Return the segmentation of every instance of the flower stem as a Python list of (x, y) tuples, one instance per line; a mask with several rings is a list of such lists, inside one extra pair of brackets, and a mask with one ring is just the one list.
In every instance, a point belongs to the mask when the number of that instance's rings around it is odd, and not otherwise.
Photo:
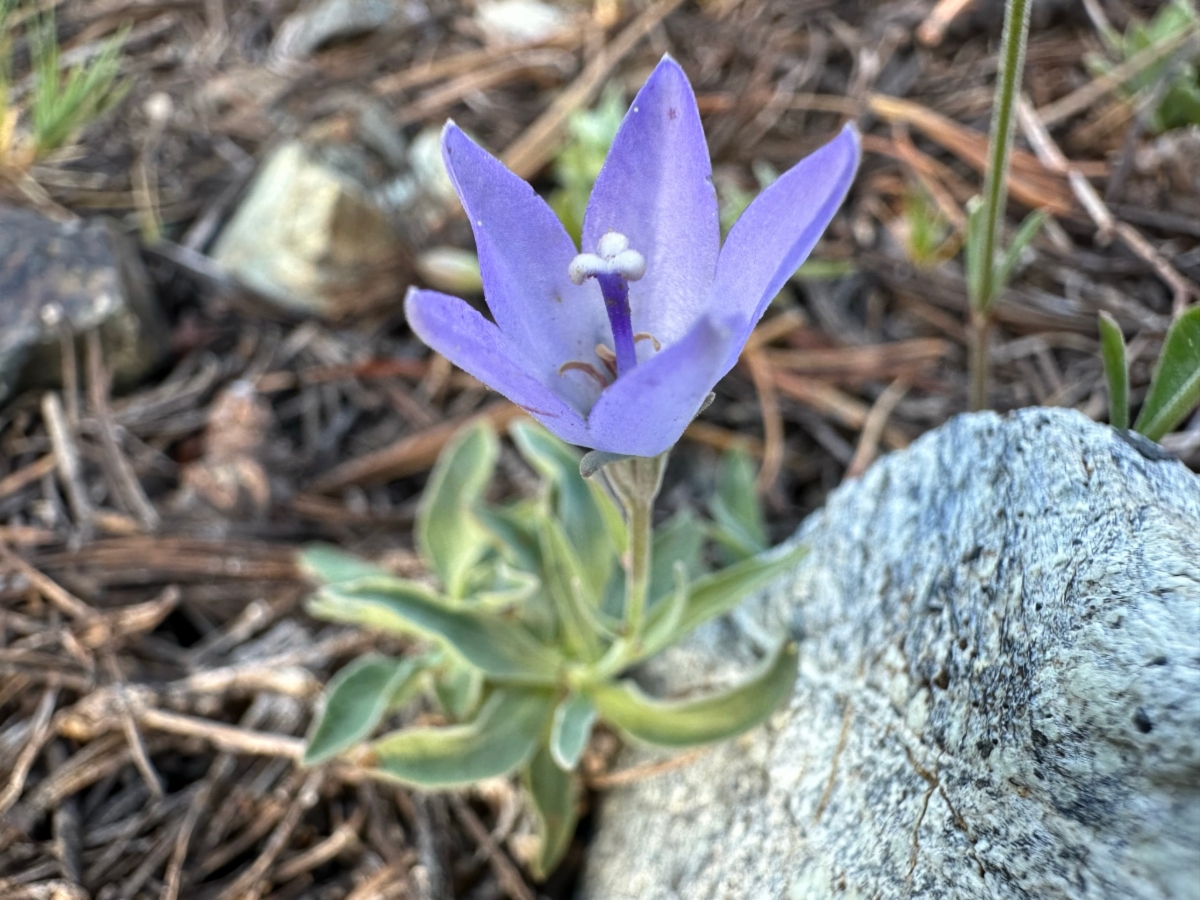
[(624, 562), (626, 570), (626, 591), (623, 636), (624, 640), (636, 646), (644, 628), (652, 553), (652, 519), (653, 505), (660, 488), (668, 453), (655, 457), (631, 457), (609, 464), (604, 471), (613, 492), (625, 510), (629, 540), (628, 548)]

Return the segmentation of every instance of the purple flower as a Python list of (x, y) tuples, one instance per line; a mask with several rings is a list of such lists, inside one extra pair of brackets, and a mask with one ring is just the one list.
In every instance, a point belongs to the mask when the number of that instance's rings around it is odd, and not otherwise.
[(706, 142), (692, 89), (677, 62), (665, 56), (637, 95), (618, 132), (588, 203), (580, 253), (550, 208), (531, 188), (449, 122), (442, 138), (444, 160), (475, 234), (485, 296), (494, 324), (459, 298), (427, 290), (410, 290), (405, 302), (408, 322), (425, 343), (521, 407), (570, 444), (633, 456), (656, 456), (675, 444), (718, 380), (729, 370), (773, 297), (810, 252), (846, 195), (861, 155), (853, 126), (786, 172), (750, 204), (721, 247), (716, 200)]

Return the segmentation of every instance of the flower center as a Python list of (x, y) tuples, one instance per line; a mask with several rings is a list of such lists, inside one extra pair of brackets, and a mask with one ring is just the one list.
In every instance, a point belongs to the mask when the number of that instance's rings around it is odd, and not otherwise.
[(595, 278), (601, 289), (614, 340), (616, 374), (620, 375), (632, 369), (637, 363), (635, 344), (628, 294), (628, 282), (640, 279), (645, 273), (645, 258), (630, 246), (626, 236), (614, 231), (606, 234), (597, 242), (597, 253), (580, 253), (571, 263), (568, 270), (571, 280), (576, 284), (581, 284), (588, 278)]

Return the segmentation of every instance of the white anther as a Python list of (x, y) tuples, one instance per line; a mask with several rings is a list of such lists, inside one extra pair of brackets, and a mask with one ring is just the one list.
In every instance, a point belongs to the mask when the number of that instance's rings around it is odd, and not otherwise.
[(645, 270), (645, 257), (635, 250), (629, 248), (628, 238), (619, 232), (611, 231), (601, 237), (597, 244), (598, 254), (584, 253), (577, 255), (569, 266), (568, 275), (575, 284), (581, 284), (589, 277), (604, 275), (618, 275), (628, 281), (636, 281), (643, 277)]

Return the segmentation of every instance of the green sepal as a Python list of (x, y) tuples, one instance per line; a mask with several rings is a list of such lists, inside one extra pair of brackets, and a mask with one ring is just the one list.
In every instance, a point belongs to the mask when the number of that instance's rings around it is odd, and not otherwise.
[(788, 547), (780, 547), (702, 577), (693, 582), (688, 589), (688, 603), (680, 618), (676, 638), (681, 637), (705, 622), (730, 611), (752, 592), (766, 585), (776, 576), (794, 567), (808, 551), (801, 544)]
[(430, 638), (441, 642), (465, 661), (497, 681), (531, 684), (555, 684), (563, 659), (558, 652), (539, 642), (522, 626), (505, 618), (481, 611), (449, 608), (431, 591), (421, 585), (396, 579), (367, 578), (322, 589), (308, 600), (306, 608), (315, 617), (412, 636)]
[(364, 577), (377, 576), (387, 577), (390, 573), (381, 567), (362, 558), (349, 553), (331, 544), (315, 543), (306, 546), (298, 555), (298, 564), (301, 571), (306, 577), (324, 584), (334, 584), (353, 580)]
[(734, 449), (724, 455), (719, 467), (715, 493), (709, 503), (715, 523), (711, 536), (732, 556), (734, 561), (758, 554), (768, 548), (766, 527), (761, 506), (756, 493), (756, 471), (750, 456), (740, 449)]
[(554, 710), (549, 743), (549, 750), (558, 766), (567, 771), (574, 770), (587, 747), (596, 717), (596, 710), (589, 698), (582, 694), (572, 693), (561, 701)]
[(1116, 320), (1108, 312), (1100, 311), (1098, 319), (1101, 353), (1108, 386), (1109, 400), (1109, 422), (1112, 427), (1120, 429), (1127, 429), (1129, 425), (1129, 376), (1125, 343), (1123, 334)]
[(580, 786), (578, 776), (561, 768), (546, 747), (542, 745), (522, 774), (522, 779), (536, 817), (536, 830), (539, 845), (536, 855), (528, 861), (530, 870), (535, 880), (544, 881), (555, 869), (571, 845), (575, 833), (579, 810)]
[(1175, 320), (1168, 331), (1152, 380), (1149, 391), (1133, 429), (1157, 442), (1178, 425), (1200, 402), (1200, 306), (1194, 306), (1183, 313)]
[(396, 660), (377, 654), (368, 654), (343, 667), (330, 681), (326, 688), (324, 708), (312, 723), (301, 763), (307, 766), (315, 765), (339, 754), (369, 737), (390, 710), (410, 699), (419, 683), (418, 677), (423, 660), (418, 658)]
[(461, 599), (466, 592), (469, 571), (489, 548), (489, 534), (474, 516), (474, 509), (480, 502), (493, 473), (500, 446), (491, 425), (481, 420), (462, 428), (445, 447), (432, 471), (418, 509), (414, 532), (418, 550), (432, 565), (441, 580), (447, 594), (454, 599)]
[(787, 644), (771, 657), (745, 682), (724, 693), (680, 701), (664, 701), (648, 697), (631, 680), (590, 686), (587, 691), (601, 718), (635, 741), (667, 748), (682, 748), (714, 742), (736, 736), (765, 720), (793, 691), (798, 668), (798, 650), (795, 644)]
[(553, 706), (554, 695), (548, 691), (500, 688), (491, 694), (470, 723), (443, 727), (413, 727), (394, 732), (372, 743), (373, 765), (380, 774), (426, 789), (440, 789), (464, 786), (483, 779), (504, 776), (526, 763), (533, 755)]

